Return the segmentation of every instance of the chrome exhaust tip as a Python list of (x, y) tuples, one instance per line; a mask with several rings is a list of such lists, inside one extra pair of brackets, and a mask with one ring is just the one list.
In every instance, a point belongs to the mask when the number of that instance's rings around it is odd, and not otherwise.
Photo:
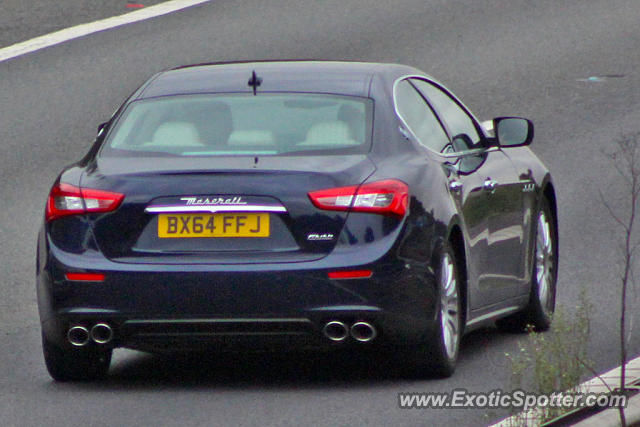
[(79, 347), (85, 346), (89, 341), (89, 333), (88, 329), (83, 326), (79, 325), (75, 325), (70, 328), (67, 333), (67, 338), (70, 343), (74, 346)]
[(91, 338), (95, 343), (100, 344), (107, 344), (112, 340), (113, 336), (113, 330), (108, 324), (104, 323), (98, 323), (92, 327), (90, 334)]
[(343, 323), (339, 321), (330, 321), (324, 326), (323, 331), (324, 336), (330, 340), (335, 342), (339, 342), (344, 340), (348, 337), (349, 333), (348, 327)]
[(350, 333), (353, 339), (360, 342), (367, 342), (371, 341), (376, 338), (377, 332), (374, 326), (367, 322), (356, 322), (351, 326)]

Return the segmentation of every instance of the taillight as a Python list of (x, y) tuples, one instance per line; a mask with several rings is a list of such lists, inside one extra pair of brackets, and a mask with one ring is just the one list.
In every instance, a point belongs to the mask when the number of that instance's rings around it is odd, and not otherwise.
[(75, 186), (64, 183), (58, 183), (52, 188), (47, 201), (45, 216), (46, 220), (50, 221), (57, 218), (65, 216), (78, 214), (107, 212), (115, 210), (120, 204), (124, 198), (124, 194), (92, 189), (81, 189)]
[(335, 188), (310, 192), (308, 195), (314, 205), (322, 210), (354, 211), (376, 213), (386, 215), (396, 215), (401, 217), (405, 215), (409, 197), (409, 187), (404, 182), (397, 180), (383, 180), (375, 182), (362, 184), (361, 186), (352, 186)]

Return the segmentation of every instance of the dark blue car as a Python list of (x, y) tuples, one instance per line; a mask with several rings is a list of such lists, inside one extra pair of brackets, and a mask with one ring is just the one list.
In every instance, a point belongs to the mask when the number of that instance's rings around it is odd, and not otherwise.
[(441, 376), (453, 374), (463, 332), (494, 321), (509, 329), (548, 328), (554, 307), (558, 257), (556, 198), (550, 173), (527, 147), (533, 137), (533, 124), (524, 118), (502, 117), (481, 125), (465, 106), (441, 84), (417, 69), (395, 64), (293, 61), (194, 65), (159, 73), (145, 82), (100, 129), (86, 157), (64, 169), (51, 188), (37, 249), (37, 286), (45, 362), (55, 380), (95, 379), (107, 374), (113, 348), (123, 347), (152, 352), (305, 349), (390, 347), (416, 356), (421, 366)]

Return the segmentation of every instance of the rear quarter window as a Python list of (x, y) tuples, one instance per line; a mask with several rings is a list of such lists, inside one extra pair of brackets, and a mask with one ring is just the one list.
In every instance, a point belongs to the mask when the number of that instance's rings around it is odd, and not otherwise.
[(398, 83), (395, 89), (395, 101), (397, 110), (399, 115), (415, 136), (420, 144), (430, 149), (439, 153), (443, 152), (450, 144), (448, 137), (437, 118), (427, 103), (411, 84), (406, 79)]

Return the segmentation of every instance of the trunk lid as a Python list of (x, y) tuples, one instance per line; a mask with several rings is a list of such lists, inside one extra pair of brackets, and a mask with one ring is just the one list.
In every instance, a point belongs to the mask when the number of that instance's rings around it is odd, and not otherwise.
[(99, 158), (87, 168), (81, 182), (82, 187), (122, 193), (126, 197), (117, 211), (104, 214), (90, 214), (89, 218), (97, 244), (106, 257), (114, 261), (130, 263), (222, 263), (229, 264), (308, 261), (323, 258), (333, 249), (347, 217), (347, 212), (327, 211), (316, 208), (307, 197), (309, 192), (321, 189), (362, 184), (376, 169), (366, 154), (349, 155), (308, 156), (216, 157)]

